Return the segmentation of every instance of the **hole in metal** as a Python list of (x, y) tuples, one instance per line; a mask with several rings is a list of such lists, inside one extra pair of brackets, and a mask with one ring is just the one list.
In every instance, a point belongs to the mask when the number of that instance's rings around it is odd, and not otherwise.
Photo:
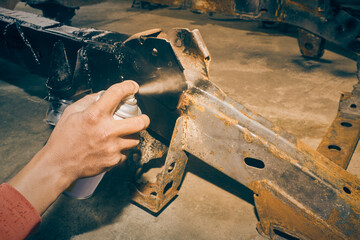
[(348, 194), (351, 194), (351, 190), (349, 188), (345, 187), (343, 187), (344, 192)]
[(245, 158), (244, 160), (245, 164), (247, 164), (249, 166), (260, 169), (263, 169), (265, 166), (264, 162), (260, 160), (252, 158)]
[(305, 43), (304, 45), (307, 50), (312, 50), (314, 48), (312, 43)]
[(299, 238), (292, 236), (286, 233), (276, 229), (273, 229), (273, 232), (280, 237), (282, 238), (280, 239), (291, 240), (299, 240)]
[(170, 173), (174, 170), (175, 166), (176, 163), (175, 162), (171, 163), (171, 164), (168, 169), (168, 173)]
[(357, 108), (357, 105), (356, 104), (352, 104), (351, 103), (350, 108), (355, 108), (353, 109)]
[(341, 122), (341, 126), (348, 127), (352, 127), (352, 124), (348, 122)]
[(328, 149), (333, 150), (341, 151), (341, 148), (339, 146), (335, 145), (330, 145), (329, 144)]
[(164, 196), (171, 187), (172, 187), (173, 183), (173, 181), (169, 182), (165, 187), (163, 192)]

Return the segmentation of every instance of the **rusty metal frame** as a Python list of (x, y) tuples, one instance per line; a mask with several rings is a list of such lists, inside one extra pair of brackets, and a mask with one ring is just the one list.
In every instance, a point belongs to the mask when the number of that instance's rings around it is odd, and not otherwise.
[[(326, 147), (328, 153), (341, 152), (342, 155), (334, 155), (327, 158), (321, 154), (327, 151), (314, 151), (294, 137), (260, 116), (248, 110), (240, 104), (230, 99), (208, 79), (207, 69), (210, 58), (202, 40), (198, 38), (196, 33), (183, 30), (178, 30), (168, 38), (184, 70), (184, 74), (189, 87), (182, 95), (177, 108), (182, 112), (176, 123), (163, 168), (155, 183), (151, 182), (137, 190), (133, 200), (154, 212), (160, 211), (177, 193), (184, 173), (188, 154), (193, 155), (249, 188), (254, 192), (256, 208), (260, 219), (257, 230), (266, 236), (274, 239), (279, 235), (290, 236), (301, 239), (357, 239), (360, 233), (360, 222), (358, 221), (360, 212), (360, 180), (344, 170), (359, 139), (358, 112), (359, 96), (357, 84), (352, 93), (345, 93), (340, 103), (339, 114), (333, 125), (336, 124), (336, 133), (331, 126), (320, 148)], [(192, 77), (194, 72), (202, 72), (196, 78)], [(349, 140), (344, 138), (350, 131), (352, 135)], [(184, 51), (192, 54), (184, 55)]]
[(186, 9), (190, 9), (195, 11), (206, 12), (210, 14), (223, 14), (246, 20), (255, 20), (267, 22), (276, 22), (290, 24), (299, 28), (299, 47), (302, 54), (307, 57), (316, 59), (321, 57), (324, 52), (325, 42), (326, 40), (356, 53), (360, 53), (360, 22), (358, 10), (359, 3), (355, 1), (337, 0), (330, 1), (330, 0), (305, 1), (299, 0), (229, 0), (222, 1), (214, 0), (143, 0), (145, 1), (134, 0), (134, 2), (151, 3), (173, 6)]
[[(57, 22), (36, 16), (10, 10), (0, 9), (0, 30), (3, 34), (0, 39), (1, 57), (31, 68), (35, 73), (48, 78), (47, 84), (52, 102), (63, 106), (54, 110), (61, 111), (72, 101), (89, 92), (101, 90), (114, 83), (127, 79), (136, 79), (142, 85), (150, 81), (170, 78), (183, 83), (182, 87), (170, 94), (146, 96), (139, 95), (139, 102), (144, 113), (148, 114), (152, 120), (149, 132), (143, 132), (139, 159), (133, 159), (137, 173), (136, 178), (141, 177), (143, 167), (155, 159), (163, 158), (165, 162), (154, 182), (139, 182), (134, 178), (134, 201), (154, 212), (159, 212), (178, 192), (184, 173), (189, 153), (193, 155), (254, 191), (255, 204), (260, 220), (257, 229), (266, 236), (275, 239), (279, 236), (290, 236), (302, 239), (357, 239), (360, 234), (360, 179), (344, 170), (359, 139), (358, 106), (360, 106), (358, 84), (352, 93), (345, 93), (340, 101), (339, 113), (318, 151), (311, 149), (290, 134), (226, 96), (221, 90), (210, 81), (208, 68), (211, 58), (198, 30), (175, 29), (166, 34), (157, 29), (137, 34), (133, 36), (92, 29), (80, 29), (61, 25)], [(352, 131), (350, 141), (343, 136), (348, 136), (345, 131)], [(337, 150), (341, 155), (331, 154)], [(335, 149), (329, 145), (340, 147)]]

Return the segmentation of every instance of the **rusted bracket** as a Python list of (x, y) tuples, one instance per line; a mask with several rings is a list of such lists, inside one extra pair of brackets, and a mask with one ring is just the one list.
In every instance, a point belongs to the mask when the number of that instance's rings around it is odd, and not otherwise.
[(298, 30), (298, 43), (300, 51), (302, 55), (309, 58), (318, 59), (322, 57), (324, 53), (325, 47), (325, 40), (322, 38), (310, 32), (300, 28)]
[(356, 84), (353, 91), (350, 93), (345, 93), (341, 94), (338, 112), (336, 117), (331, 125), (328, 130), (322, 141), (318, 147), (317, 151), (321, 153), (329, 159), (341, 167), (346, 169), (351, 159), (353, 153), (357, 145), (360, 135), (360, 111), (359, 109), (360, 105), (359, 84)]

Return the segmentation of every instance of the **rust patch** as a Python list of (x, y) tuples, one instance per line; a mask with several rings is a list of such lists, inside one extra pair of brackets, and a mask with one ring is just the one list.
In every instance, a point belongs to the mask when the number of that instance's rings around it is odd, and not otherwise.
[(196, 108), (200, 110), (198, 111), (205, 112), (205, 107), (200, 105), (196, 105)]
[[(355, 176), (347, 172), (342, 168), (332, 162), (324, 156), (319, 153), (297, 139), (297, 148), (301, 151), (310, 154), (314, 161), (309, 161), (304, 163), (304, 165), (321, 178), (325, 180), (337, 188), (340, 192), (339, 196), (349, 203), (351, 205), (358, 206), (358, 208), (353, 210), (360, 216), (360, 180)], [(344, 186), (349, 186), (351, 189), (351, 194), (346, 194), (343, 190)]]
[(332, 210), (329, 217), (327, 221), (331, 224), (333, 224), (333, 225), (337, 223), (339, 219), (339, 213), (336, 209), (332, 209)]
[(255, 139), (254, 140), (254, 136), (250, 133), (250, 131), (244, 128), (242, 132), (243, 138), (246, 142), (251, 143), (253, 143)]
[(213, 115), (215, 116), (215, 117), (224, 122), (225, 125), (228, 126), (237, 125), (238, 123), (238, 121), (229, 117), (222, 113), (218, 113)]
[(181, 113), (185, 113), (189, 105), (189, 100), (186, 96), (185, 94), (181, 94), (179, 100), (177, 108)]
[(291, 202), (285, 199), (291, 199), (291, 196), (287, 196), (286, 192), (281, 192), (269, 185), (267, 180), (261, 182), (257, 181), (252, 182), (249, 186), (255, 193), (255, 203), (260, 220), (260, 227), (264, 234), (276, 240), (275, 236), (274, 229), (284, 232), (294, 237), (301, 239), (307, 238), (310, 239), (326, 240), (331, 239), (343, 239), (346, 237), (339, 232), (335, 226), (331, 226), (308, 210), (306, 211), (295, 202)]
[(280, 127), (276, 126), (275, 126), (271, 128), (278, 136), (282, 131), (282, 129)]

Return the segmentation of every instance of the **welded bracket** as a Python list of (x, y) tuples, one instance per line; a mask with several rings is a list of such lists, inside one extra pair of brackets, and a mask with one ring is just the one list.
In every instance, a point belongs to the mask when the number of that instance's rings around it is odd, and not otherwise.
[(325, 40), (322, 38), (310, 32), (300, 28), (298, 28), (298, 43), (301, 54), (306, 57), (314, 59), (318, 59), (322, 57), (324, 53), (325, 47)]
[(359, 108), (360, 106), (359, 83), (354, 86), (354, 90), (350, 93), (342, 93), (340, 99), (338, 112), (336, 117), (332, 123), (322, 141), (318, 147), (317, 151), (321, 153), (341, 167), (346, 169), (349, 163), (357, 145), (360, 135), (360, 112)]

